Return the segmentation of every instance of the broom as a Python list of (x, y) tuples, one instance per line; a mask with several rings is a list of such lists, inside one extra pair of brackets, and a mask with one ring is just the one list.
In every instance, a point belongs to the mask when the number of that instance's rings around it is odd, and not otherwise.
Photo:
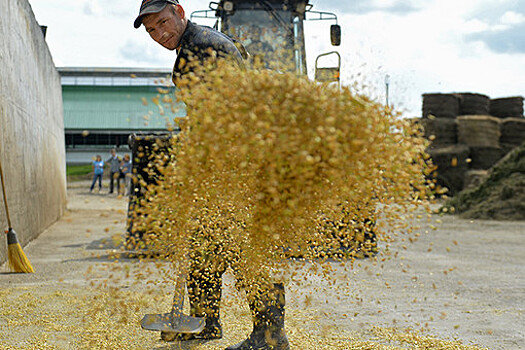
[(8, 264), (11, 270), (12, 271), (18, 273), (33, 273), (34, 269), (22, 249), (17, 238), (16, 233), (12, 228), (8, 207), (5, 189), (4, 178), (1, 163), (0, 161), (0, 177), (6, 214), (9, 228), (7, 232), (8, 256)]

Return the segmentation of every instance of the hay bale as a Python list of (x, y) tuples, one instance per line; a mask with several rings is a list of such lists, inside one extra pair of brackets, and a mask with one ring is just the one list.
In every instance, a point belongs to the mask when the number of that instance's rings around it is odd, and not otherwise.
[(469, 148), (464, 145), (454, 145), (445, 147), (428, 149), (427, 152), (430, 155), (433, 162), (437, 167), (436, 181), (438, 185), (448, 188), (450, 195), (454, 195), (463, 189), (465, 173), (468, 171)]
[(426, 118), (431, 115), (437, 118), (457, 118), (459, 111), (459, 102), (457, 96), (450, 94), (432, 93), (427, 94), (423, 94), (423, 117)]
[(484, 181), (485, 181), (488, 176), (489, 172), (488, 170), (470, 170), (466, 172), (464, 180), (464, 189), (469, 189), (474, 188), (478, 186)]
[(422, 118), (420, 122), (423, 128), (425, 138), (426, 138), (432, 141), (432, 147), (439, 147), (449, 145), (453, 145), (457, 143), (457, 125), (455, 119), (445, 118), (437, 119), (439, 118)]
[(471, 158), (470, 167), (471, 169), (484, 170), (490, 169), (494, 165), (504, 156), (503, 150), (499, 147), (470, 147), (470, 160)]
[(451, 208), (466, 218), (505, 220), (525, 220), (525, 142), (508, 154), (495, 165), (489, 172), (489, 176), (476, 188), (466, 190), (447, 202), (444, 207), (448, 209), (447, 212), (451, 212)]
[(490, 98), (486, 95), (474, 93), (455, 93), (454, 95), (458, 98), (459, 104), (459, 115), (490, 115)]
[(502, 150), (503, 155), (506, 155), (512, 151), (516, 148), (519, 146), (517, 146), (512, 144), (502, 143), (500, 141), (500, 146)]
[(500, 143), (513, 146), (515, 147), (521, 145), (525, 140), (525, 118), (506, 118), (502, 120), (500, 126), (500, 132), (501, 134), (500, 139)]
[(500, 123), (500, 119), (486, 115), (469, 115), (467, 116), (461, 116), (457, 118), (458, 128), (458, 143), (466, 145), (470, 147), (499, 147), (500, 131), (499, 125)]
[(515, 96), (517, 97), (512, 97), (493, 99), (490, 100), (490, 115), (495, 116), (499, 118), (523, 118), (524, 109), (523, 106), (523, 96)]

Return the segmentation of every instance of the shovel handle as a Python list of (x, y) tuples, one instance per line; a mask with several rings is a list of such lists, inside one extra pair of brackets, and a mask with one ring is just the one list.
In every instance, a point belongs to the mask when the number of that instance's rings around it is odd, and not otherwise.
[(171, 320), (173, 325), (176, 326), (180, 325), (184, 302), (185, 290), (187, 275), (186, 273), (179, 273), (175, 286), (175, 290), (173, 300), (171, 314)]

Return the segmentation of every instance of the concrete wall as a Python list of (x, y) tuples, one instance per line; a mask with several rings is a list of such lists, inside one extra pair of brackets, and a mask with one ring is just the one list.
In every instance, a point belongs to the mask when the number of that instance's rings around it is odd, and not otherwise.
[[(60, 80), (41, 30), (27, 0), (0, 0), (0, 12), (2, 16), (0, 23), (0, 157), (6, 184), (7, 200), (10, 211), (12, 224), (22, 245), (36, 237), (63, 214), (66, 204), (65, 152), (61, 87)], [(0, 228), (2, 232), (8, 227), (4, 209), (3, 198), (0, 198)], [(6, 261), (6, 238), (0, 239), (0, 261)]]

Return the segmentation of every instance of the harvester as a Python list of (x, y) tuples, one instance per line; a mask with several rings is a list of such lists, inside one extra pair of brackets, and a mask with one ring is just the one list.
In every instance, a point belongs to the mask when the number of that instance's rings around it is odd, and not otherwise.
[[(218, 2), (210, 2), (208, 10), (195, 11), (191, 15), (190, 20), (215, 20), (214, 28), (222, 32), (241, 43), (246, 49), (252, 60), (259, 60), (264, 67), (279, 71), (292, 71), (299, 75), (307, 75), (306, 49), (304, 25), (306, 21), (326, 21), (333, 22), (330, 27), (330, 41), (333, 46), (339, 46), (341, 41), (341, 28), (338, 24), (337, 15), (330, 12), (312, 11), (313, 5), (307, 0), (222, 0)], [(341, 60), (338, 51), (332, 51), (318, 56), (315, 62), (315, 79), (324, 82), (339, 82)], [(319, 58), (332, 55), (337, 56), (337, 65), (329, 67), (318, 67)]]

